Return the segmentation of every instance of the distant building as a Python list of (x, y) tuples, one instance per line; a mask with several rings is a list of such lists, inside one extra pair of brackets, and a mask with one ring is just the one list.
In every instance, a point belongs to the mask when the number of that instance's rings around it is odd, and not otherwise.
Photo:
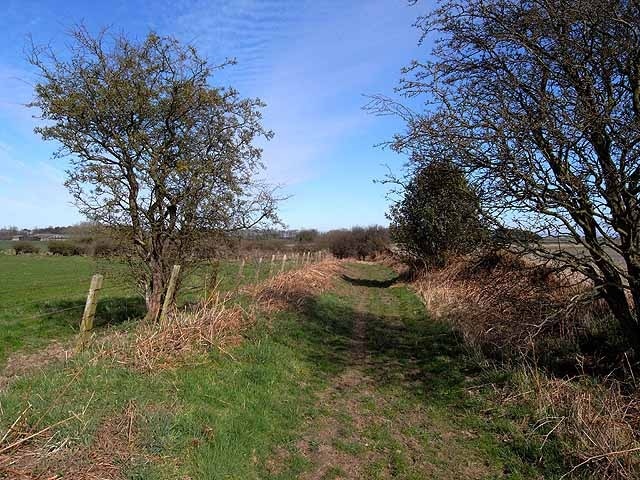
[(50, 233), (47, 232), (43, 233), (39, 233), (32, 236), (41, 241), (63, 240), (67, 240), (68, 236), (63, 234)]
[(38, 239), (33, 236), (31, 231), (26, 229), (22, 229), (18, 234), (13, 236), (11, 239), (13, 241), (36, 241), (40, 239)]
[(31, 231), (23, 230), (20, 234), (16, 235), (11, 238), (12, 241), (43, 241), (62, 240), (66, 240), (69, 236), (62, 234), (57, 234), (48, 232), (32, 234)]

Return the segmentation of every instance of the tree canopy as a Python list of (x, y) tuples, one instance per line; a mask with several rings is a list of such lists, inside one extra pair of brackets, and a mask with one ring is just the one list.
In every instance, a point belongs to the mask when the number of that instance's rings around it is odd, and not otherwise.
[(214, 66), (198, 54), (195, 48), (151, 32), (141, 42), (106, 32), (93, 36), (81, 26), (71, 33), (72, 43), (69, 52), (60, 55), (50, 49), (34, 46), (29, 59), (41, 74), (31, 106), (39, 108), (44, 123), (35, 130), (45, 139), (57, 141), (60, 147), (56, 155), (68, 157), (70, 164), (66, 184), (80, 210), (88, 219), (107, 226), (121, 238), (127, 255), (145, 292), (150, 319), (156, 317), (172, 265), (189, 263), (204, 241), (209, 242), (212, 237), (274, 219), (276, 203), (271, 191), (255, 179), (261, 167), (261, 149), (255, 145), (256, 138), (271, 138), (272, 133), (262, 127), (260, 109), (265, 105), (258, 99), (243, 98), (235, 89), (211, 86), (213, 73), (232, 62)]

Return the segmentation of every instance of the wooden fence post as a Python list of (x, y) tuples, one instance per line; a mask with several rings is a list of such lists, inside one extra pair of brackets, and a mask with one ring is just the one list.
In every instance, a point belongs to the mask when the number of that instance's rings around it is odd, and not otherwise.
[(286, 253), (285, 255), (284, 253), (282, 260), (280, 272), (283, 272), (285, 270), (285, 266), (287, 259)]
[(99, 274), (95, 274), (92, 278), (85, 306), (81, 323), (77, 347), (77, 351), (82, 351), (85, 347), (88, 336), (93, 327), (95, 314), (99, 293), (102, 287), (103, 281), (103, 276)]
[(160, 324), (164, 324), (167, 319), (167, 315), (168, 311), (172, 304), (174, 299), (177, 282), (179, 275), (181, 267), (180, 265), (174, 265), (171, 274), (164, 300), (160, 316)]
[(269, 272), (269, 277), (272, 277), (273, 273), (274, 264), (275, 258), (275, 254), (272, 254), (271, 259), (270, 267)]
[(259, 280), (260, 273), (261, 267), (263, 261), (263, 257), (260, 257), (258, 263), (256, 270), (255, 281), (258, 282)]

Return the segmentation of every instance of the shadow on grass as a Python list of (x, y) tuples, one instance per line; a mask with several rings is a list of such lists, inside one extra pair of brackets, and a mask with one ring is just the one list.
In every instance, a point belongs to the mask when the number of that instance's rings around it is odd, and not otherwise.
[(356, 278), (343, 274), (341, 276), (343, 280), (354, 286), (359, 286), (371, 288), (379, 288), (383, 289), (387, 288), (400, 281), (401, 277), (402, 276), (398, 275), (392, 278), (383, 280), (360, 278)]
[[(390, 416), (405, 413), (406, 401), (413, 402), (434, 410), (436, 416), (444, 412), (451, 417), (451, 428), (471, 432), (470, 436), (461, 442), (469, 442), (485, 459), (504, 471), (525, 472), (525, 476), (508, 478), (537, 478), (537, 467), (554, 474), (561, 470), (562, 461), (551, 441), (547, 445), (548, 464), (532, 466), (539, 463), (540, 451), (537, 443), (525, 439), (509, 420), (500, 420), (501, 415), (511, 416), (513, 412), (503, 408), (495, 418), (486, 409), (494, 404), (480, 391), (485, 384), (506, 381), (505, 373), (483, 369), (482, 364), (474, 360), (460, 338), (447, 324), (430, 319), (417, 298), (406, 288), (393, 288), (387, 291), (357, 291), (343, 297), (331, 293), (306, 300), (303, 325), (307, 342), (305, 355), (331, 380), (354, 366), (367, 377), (366, 397), (383, 407)], [(382, 282), (393, 286), (393, 281), (371, 281), (359, 278), (351, 278), (350, 284), (378, 289)], [(351, 300), (365, 294), (371, 299), (365, 311), (350, 304)], [(457, 449), (457, 440), (450, 445)], [(473, 394), (468, 393), (471, 386)]]
[[(310, 341), (317, 344), (310, 351), (310, 359), (318, 365), (329, 365), (328, 369), (333, 375), (352, 365), (360, 366), (380, 387), (400, 387), (423, 399), (449, 398), (456, 392), (461, 392), (468, 384), (469, 379), (479, 372), (479, 368), (472, 365), (467, 361), (467, 353), (458, 336), (445, 324), (427, 319), (424, 314), (404, 316), (394, 315), (384, 316), (355, 310), (338, 297), (330, 294), (307, 299), (304, 311)], [(367, 323), (364, 341), (365, 354), (362, 359), (354, 355), (354, 342), (353, 333), (355, 320)], [(380, 281), (361, 279), (351, 279), (352, 284), (381, 288), (380, 283), (392, 285), (394, 280)]]
[[(116, 325), (131, 319), (143, 317), (146, 311), (144, 301), (141, 297), (129, 296), (111, 297), (99, 300), (96, 309), (94, 326)], [(42, 312), (37, 316), (46, 321), (53, 321), (59, 324), (63, 324), (75, 328), (79, 326), (82, 316), (85, 304), (85, 299), (78, 299), (76, 300), (68, 300), (36, 304), (37, 309)]]

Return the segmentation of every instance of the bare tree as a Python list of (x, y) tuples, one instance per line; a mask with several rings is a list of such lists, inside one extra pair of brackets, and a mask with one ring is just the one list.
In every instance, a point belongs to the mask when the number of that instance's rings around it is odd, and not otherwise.
[(275, 219), (276, 202), (270, 190), (255, 179), (260, 167), (261, 150), (253, 144), (257, 137), (271, 138), (272, 134), (261, 126), (260, 99), (244, 99), (233, 89), (218, 88), (209, 85), (213, 72), (233, 62), (212, 66), (190, 46), (181, 45), (177, 40), (150, 33), (142, 42), (131, 41), (122, 34), (113, 36), (105, 32), (93, 37), (83, 26), (71, 31), (72, 45), (63, 58), (48, 48), (33, 46), (28, 59), (41, 73), (32, 106), (38, 108), (45, 123), (35, 130), (45, 139), (59, 142), (58, 156), (69, 156), (70, 162), (66, 184), (81, 212), (91, 220), (107, 226), (125, 240), (125, 253), (145, 294), (149, 320), (157, 317), (172, 265), (193, 263), (203, 243), (234, 230), (251, 227), (263, 221)]
[(640, 347), (640, 307), (640, 274), (640, 156), (640, 3), (635, 0), (454, 0), (441, 2), (435, 10), (417, 20), (426, 42), (437, 36), (431, 57), (413, 62), (405, 71), (399, 89), (404, 95), (425, 99), (423, 112), (417, 112), (379, 96), (369, 106), (375, 111), (401, 115), (407, 122), (407, 132), (396, 136), (391, 144), (397, 151), (412, 152), (411, 168), (419, 168), (426, 159), (446, 159), (462, 167), (482, 193), (483, 206), (496, 221), (552, 237), (570, 237), (572, 248), (553, 248), (541, 243), (523, 242), (521, 247), (561, 268), (580, 272), (593, 282), (595, 294), (603, 296), (631, 342)]

